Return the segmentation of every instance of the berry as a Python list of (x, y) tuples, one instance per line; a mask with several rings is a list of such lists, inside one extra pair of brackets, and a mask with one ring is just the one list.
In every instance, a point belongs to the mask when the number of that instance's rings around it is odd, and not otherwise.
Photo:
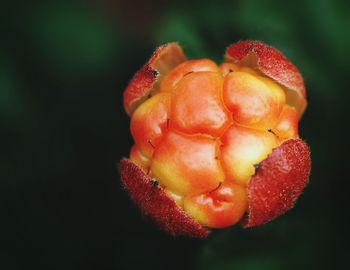
[(131, 119), (130, 129), (135, 142), (130, 153), (130, 160), (123, 159), (120, 164), (121, 179), (131, 197), (144, 214), (154, 220), (163, 229), (173, 235), (185, 235), (195, 237), (205, 237), (210, 229), (229, 227), (239, 222), (247, 228), (265, 223), (290, 209), (306, 185), (310, 170), (310, 160), (308, 148), (298, 135), (298, 122), (307, 104), (304, 84), (300, 73), (281, 53), (261, 42), (249, 41), (242, 41), (228, 47), (225, 62), (219, 66), (209, 59), (186, 60), (181, 48), (173, 42), (158, 48), (151, 58), (130, 82), (124, 93), (124, 106)]

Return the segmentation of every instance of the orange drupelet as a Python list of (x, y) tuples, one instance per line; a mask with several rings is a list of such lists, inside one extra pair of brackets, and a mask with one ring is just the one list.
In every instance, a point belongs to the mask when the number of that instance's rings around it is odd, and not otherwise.
[(179, 82), (176, 88), (172, 93), (171, 108), (171, 126), (175, 129), (186, 134), (205, 134), (210, 135), (213, 137), (218, 137), (223, 134), (224, 130), (229, 127), (231, 120), (228, 112), (223, 104), (221, 94), (222, 90), (223, 80), (219, 73), (209, 72), (196, 72), (188, 75)]
[(201, 224), (206, 227), (221, 228), (229, 226), (236, 223), (241, 219), (247, 208), (247, 192), (245, 187), (230, 181), (224, 181), (218, 188), (210, 192), (194, 196), (189, 196), (184, 199), (184, 209), (188, 215), (195, 219)]
[(160, 90), (164, 92), (172, 91), (176, 86), (179, 81), (183, 79), (185, 76), (194, 72), (204, 72), (202, 71), (218, 72), (219, 70), (218, 66), (212, 61), (208, 59), (195, 59), (193, 60), (188, 60), (182, 63), (176, 67), (161, 81), (160, 86)]
[(285, 105), (281, 113), (277, 123), (275, 127), (272, 129), (275, 134), (280, 138), (283, 139), (293, 138), (297, 138), (299, 137), (298, 132), (298, 117), (297, 112), (295, 108), (288, 105)]
[(233, 119), (236, 123), (241, 125), (259, 129), (266, 130), (274, 126), (277, 121), (285, 102), (285, 96), (283, 90), (276, 84), (260, 76), (255, 76), (246, 72), (238, 71), (229, 73), (225, 78), (223, 97), (227, 107), (232, 113)]
[(168, 116), (170, 108), (170, 98), (169, 94), (158, 94), (151, 98), (145, 101), (142, 105), (137, 108), (132, 117), (130, 127), (131, 133), (140, 152), (146, 157), (151, 158), (154, 150), (158, 145), (164, 134), (167, 130), (167, 127), (169, 116)]
[(164, 137), (164, 139), (156, 149), (153, 156), (151, 166), (151, 172), (154, 177), (159, 180), (163, 186), (179, 194), (186, 195), (192, 195), (210, 191), (216, 188), (220, 183), (224, 181), (225, 177), (217, 157), (218, 142), (205, 136), (199, 135), (190, 136), (177, 133), (173, 131), (169, 131)]
[(191, 217), (205, 227), (218, 228), (230, 226), (241, 220), (247, 209), (247, 186), (257, 167), (283, 140), (298, 137), (298, 117), (295, 109), (286, 104), (285, 90), (275, 82), (253, 69), (230, 63), (224, 63), (219, 67), (209, 59), (197, 59), (183, 62), (162, 78), (159, 89), (153, 92), (156, 94), (141, 104), (133, 114), (131, 122), (131, 130), (135, 143), (130, 154), (130, 159), (152, 177), (156, 179), (168, 195)]

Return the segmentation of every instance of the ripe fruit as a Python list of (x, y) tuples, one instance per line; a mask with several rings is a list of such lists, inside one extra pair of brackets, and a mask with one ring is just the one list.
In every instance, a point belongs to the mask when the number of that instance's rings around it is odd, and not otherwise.
[(308, 147), (302, 140), (298, 139), (298, 122), (306, 107), (306, 93), (302, 77), (296, 68), (278, 51), (261, 42), (251, 41), (242, 41), (228, 47), (225, 62), (219, 66), (209, 59), (186, 60), (181, 48), (175, 43), (169, 43), (158, 48), (151, 58), (130, 82), (124, 93), (124, 106), (131, 119), (131, 132), (136, 144), (131, 148), (130, 159), (123, 159), (120, 163), (121, 179), (132, 199), (145, 215), (151, 218), (163, 229), (173, 235), (185, 235), (195, 237), (205, 237), (211, 229), (227, 227), (239, 222), (246, 227), (261, 225), (282, 214), (291, 208), (307, 183), (310, 171), (310, 159)]

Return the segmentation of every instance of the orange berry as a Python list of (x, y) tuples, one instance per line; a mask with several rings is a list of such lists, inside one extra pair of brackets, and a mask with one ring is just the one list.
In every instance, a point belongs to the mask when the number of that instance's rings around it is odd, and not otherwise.
[(124, 107), (131, 118), (131, 132), (135, 142), (130, 153), (130, 160), (123, 159), (120, 164), (121, 179), (132, 199), (144, 214), (156, 222), (163, 229), (173, 235), (185, 235), (197, 237), (206, 237), (210, 228), (223, 228), (239, 222), (246, 227), (261, 225), (290, 209), (305, 186), (310, 172), (310, 157), (307, 145), (298, 138), (298, 121), (307, 106), (305, 87), (303, 79), (295, 66), (277, 50), (263, 43), (255, 41), (242, 41), (228, 47), (225, 56), (225, 62), (219, 66), (209, 59), (187, 60), (181, 48), (177, 43), (165, 44), (157, 49), (146, 64), (136, 73), (124, 92)]
[(169, 131), (156, 149), (152, 158), (151, 173), (155, 178), (159, 179), (161, 185), (170, 190), (178, 194), (189, 195), (199, 194), (205, 192), (215, 189), (220, 183), (224, 181), (224, 174), (217, 158), (217, 143), (215, 140), (201, 136), (187, 136)]

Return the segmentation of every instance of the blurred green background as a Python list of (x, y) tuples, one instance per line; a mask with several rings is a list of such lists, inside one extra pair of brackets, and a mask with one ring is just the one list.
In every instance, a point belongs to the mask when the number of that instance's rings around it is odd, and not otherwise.
[[(114, 1), (110, 0), (88, 1), (14, 1), (1, 4), (0, 89), (1, 150), (0, 175), (1, 224), (0, 253), (0, 269), (267, 269), (344, 269), (348, 264), (349, 242), (348, 141), (349, 110), (350, 12), (348, 1), (315, 0), (295, 1), (188, 1)], [(236, 227), (214, 232), (205, 241), (170, 237), (159, 230), (139, 214), (121, 187), (116, 167), (117, 161), (127, 155), (132, 142), (128, 128), (129, 120), (122, 107), (122, 92), (128, 81), (148, 58), (156, 46), (168, 41), (179, 41), (189, 57), (209, 57), (221, 62), (225, 46), (242, 39), (260, 39), (276, 47), (296, 64), (304, 76), (308, 92), (309, 106), (300, 125), (300, 133), (311, 147), (313, 163), (311, 181), (295, 208), (286, 215), (264, 226), (246, 230)]]

